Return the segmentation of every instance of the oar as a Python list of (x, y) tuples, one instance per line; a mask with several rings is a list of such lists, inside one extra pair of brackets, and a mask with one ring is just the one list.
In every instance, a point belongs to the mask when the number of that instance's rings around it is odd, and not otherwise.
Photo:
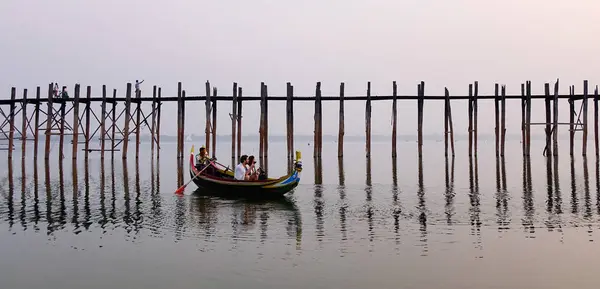
[[(189, 181), (185, 184), (179, 188), (175, 191), (175, 194), (183, 194), (183, 192), (188, 184), (192, 181), (198, 176), (206, 169), (210, 166), (208, 165), (207, 165), (196, 175)], [(212, 161), (211, 163), (210, 161), (210, 165), (213, 165)]]

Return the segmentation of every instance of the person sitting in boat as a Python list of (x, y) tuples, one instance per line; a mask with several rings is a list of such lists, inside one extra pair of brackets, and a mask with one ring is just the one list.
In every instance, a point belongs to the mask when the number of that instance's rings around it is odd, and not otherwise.
[(255, 166), (256, 162), (255, 159), (256, 158), (252, 155), (248, 157), (248, 161), (247, 162), (246, 167), (249, 172), (249, 180), (257, 180), (258, 176)]
[(249, 180), (249, 171), (246, 166), (248, 163), (248, 156), (243, 154), (240, 158), (240, 163), (236, 166), (234, 174), (234, 178), (237, 180)]
[(206, 149), (203, 145), (199, 150), (199, 154), (196, 155), (196, 167), (198, 170), (202, 170), (205, 166), (209, 164), (210, 161), (207, 155)]

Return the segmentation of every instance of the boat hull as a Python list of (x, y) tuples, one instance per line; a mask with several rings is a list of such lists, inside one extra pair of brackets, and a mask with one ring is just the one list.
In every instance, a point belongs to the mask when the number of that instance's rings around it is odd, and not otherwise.
[(259, 181), (242, 181), (234, 180), (232, 176), (231, 171), (227, 172), (217, 166), (217, 172), (219, 177), (203, 174), (198, 175), (199, 171), (194, 164), (194, 156), (192, 152), (190, 156), (190, 176), (197, 187), (206, 193), (209, 192), (214, 195), (221, 195), (234, 197), (253, 198), (273, 198), (282, 197), (287, 194), (292, 192), (298, 186), (300, 179), (301, 167), (301, 163), (297, 161), (294, 167), (294, 171), (290, 174), (277, 179), (270, 179)]

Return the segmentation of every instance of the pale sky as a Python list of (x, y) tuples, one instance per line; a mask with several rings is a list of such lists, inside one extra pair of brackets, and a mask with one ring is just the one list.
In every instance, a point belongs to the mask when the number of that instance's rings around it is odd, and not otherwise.
[[(600, 22), (595, 19), (600, 14), (600, 2), (589, 0), (557, 1), (553, 0), (489, 1), (482, 0), (426, 1), (314, 1), (184, 1), (128, 0), (78, 1), (72, 0), (30, 1), (4, 0), (0, 3), (0, 89), (4, 98), (9, 98), (10, 87), (35, 89), (39, 84), (45, 90), (49, 81), (67, 85), (72, 94), (74, 84), (92, 85), (94, 95), (99, 95), (102, 83), (124, 95), (126, 83), (144, 78), (142, 89), (150, 96), (152, 84), (163, 86), (163, 95), (176, 96), (177, 82), (182, 81), (188, 95), (204, 94), (204, 82), (209, 79), (222, 94), (231, 95), (232, 82), (237, 81), (244, 89), (244, 95), (258, 95), (261, 81), (268, 83), (270, 95), (285, 95), (285, 82), (292, 82), (298, 95), (313, 95), (316, 81), (321, 81), (324, 95), (337, 95), (340, 81), (346, 82), (346, 95), (364, 95), (367, 81), (371, 81), (373, 95), (391, 95), (393, 79), (398, 82), (400, 94), (416, 94), (416, 85), (422, 80), (426, 82), (426, 94), (442, 95), (444, 86), (453, 94), (466, 95), (469, 83), (479, 81), (481, 94), (493, 94), (494, 82), (505, 83), (509, 94), (520, 93), (520, 83), (531, 79), (534, 93), (543, 93), (543, 83), (561, 79), (561, 93), (569, 92), (567, 85), (574, 84), (581, 93), (583, 80), (587, 78), (592, 86), (600, 82)], [(364, 102), (346, 102), (346, 133), (352, 135), (364, 134)], [(399, 101), (399, 134), (416, 134), (416, 102)], [(373, 134), (390, 134), (391, 107), (389, 101), (373, 105)], [(203, 134), (204, 103), (189, 103), (186, 112), (186, 133)], [(429, 133), (443, 132), (441, 102), (426, 102), (424, 132)], [(298, 134), (312, 134), (313, 103), (297, 103), (295, 129)], [(285, 102), (269, 104), (270, 134), (285, 134)], [(258, 131), (258, 103), (244, 103), (244, 135)], [(480, 131), (494, 132), (493, 101), (480, 101)], [(337, 102), (324, 104), (324, 134), (337, 133)], [(466, 132), (466, 102), (454, 102), (453, 111), (456, 132)], [(218, 133), (230, 133), (229, 103), (219, 103)], [(174, 117), (168, 117), (162, 123), (164, 133), (174, 133), (176, 122)], [(543, 103), (534, 103), (533, 121), (543, 121)], [(518, 115), (509, 119), (509, 133), (518, 133)], [(520, 113), (519, 101), (508, 101), (508, 113)], [(175, 105), (165, 105), (167, 116), (175, 115)], [(561, 121), (567, 118), (566, 103), (561, 104)]]

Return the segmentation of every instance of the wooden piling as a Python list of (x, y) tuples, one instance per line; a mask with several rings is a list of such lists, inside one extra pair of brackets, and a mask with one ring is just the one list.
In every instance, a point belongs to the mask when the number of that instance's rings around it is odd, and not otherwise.
[(268, 114), (268, 85), (265, 85), (265, 91), (264, 112), (264, 125), (263, 129), (264, 129), (263, 135), (264, 137), (263, 149), (264, 161), (263, 169), (268, 175), (268, 143), (269, 145), (268, 136), (268, 131), (269, 133), (268, 124), (268, 119), (269, 121)]
[(36, 165), (37, 163), (38, 148), (39, 132), (39, 120), (40, 104), (41, 90), (39, 86), (37, 86), (36, 91), (36, 96), (35, 109), (34, 114), (35, 112), (34, 127), (35, 127), (34, 134), (34, 158)]
[(125, 122), (123, 132), (123, 140), (122, 159), (126, 159), (127, 157), (128, 147), (129, 131), (129, 127), (131, 116), (130, 112), (131, 98), (131, 83), (127, 83), (126, 93), (125, 108)]
[(499, 116), (499, 86), (496, 82), (494, 87), (495, 89), (494, 101), (495, 113), (495, 146), (496, 154), (497, 158), (499, 156), (500, 146), (500, 137), (499, 132), (500, 128), (499, 127), (500, 123)]
[(90, 150), (89, 145), (89, 143), (91, 139), (90, 131), (91, 111), (91, 86), (87, 86), (86, 91), (86, 95), (87, 101), (85, 107), (86, 126), (85, 129), (85, 151), (84, 156), (86, 160), (88, 159)]
[(573, 100), (574, 94), (574, 87), (570, 85), (569, 92), (570, 90), (569, 107), (569, 111), (570, 119), (569, 123), (570, 135), (570, 155), (573, 156), (574, 152), (574, 139), (575, 129), (574, 125), (575, 121), (575, 117), (574, 98)]
[(287, 149), (288, 167), (290, 171), (292, 165), (294, 156), (293, 147), (293, 126), (294, 128), (293, 121), (293, 87), (289, 81), (287, 84), (287, 93), (286, 106), (287, 138)]
[(207, 152), (209, 152), (210, 144), (210, 121), (211, 105), (210, 98), (211, 94), (210, 83), (207, 81), (205, 84), (205, 91), (206, 95), (205, 106), (205, 115), (206, 119), (205, 126), (205, 147)]
[(265, 95), (265, 86), (264, 82), (261, 82), (260, 94), (260, 110), (259, 131), (259, 163), (260, 167), (264, 167), (264, 124), (265, 120), (264, 115), (264, 104), (266, 100)]
[(448, 153), (448, 138), (450, 141), (451, 151), (453, 157), (455, 154), (454, 143), (453, 126), (451, 112), (450, 96), (449, 92), (447, 88), (445, 88), (445, 154), (447, 157)]
[(9, 130), (8, 151), (8, 158), (12, 160), (12, 156), (14, 147), (14, 132), (15, 128), (14, 124), (15, 108), (16, 88), (12, 86), (11, 93), (10, 113), (9, 118)]
[(371, 82), (367, 82), (367, 97), (365, 111), (365, 120), (366, 124), (365, 128), (366, 134), (366, 157), (370, 159), (371, 153)]
[(241, 146), (242, 126), (242, 87), (238, 87), (238, 101), (237, 105), (238, 105), (237, 111), (238, 115), (237, 122), (237, 148), (236, 161), (240, 161), (239, 160), (241, 156)]
[(27, 113), (27, 89), (24, 89), (23, 92), (22, 113), (23, 116), (22, 121), (21, 139), (22, 141), (22, 151), (21, 153), (22, 159), (25, 159), (26, 153), (27, 127), (28, 118)]
[(72, 158), (73, 160), (77, 159), (77, 152), (79, 137), (79, 108), (80, 86), (81, 85), (77, 84), (75, 86), (73, 106), (73, 123), (72, 146)]
[(179, 160), (182, 156), (182, 148), (183, 122), (182, 101), (182, 86), (181, 82), (178, 82), (177, 97), (177, 150), (176, 155)]
[(506, 125), (505, 119), (506, 121), (506, 89), (505, 85), (502, 85), (501, 90), (501, 122), (500, 126), (501, 138), (501, 150), (500, 155), (504, 158), (505, 148)]
[(551, 106), (550, 86), (549, 83), (545, 83), (544, 87), (545, 93), (545, 116), (546, 121), (545, 128), (546, 142), (546, 146), (545, 148), (548, 156), (552, 155), (551, 142), (551, 136), (552, 132), (551, 127), (551, 109), (550, 104)]
[(116, 103), (117, 105), (116, 98), (117, 90), (113, 88), (112, 114), (112, 119), (111, 138), (111, 158), (114, 159), (115, 146), (116, 128)]
[(152, 107), (151, 130), (151, 154), (152, 158), (154, 158), (155, 144), (155, 139), (156, 119), (156, 103), (157, 89), (156, 85), (153, 86)]
[(141, 91), (137, 89), (136, 94), (136, 99), (137, 103), (136, 110), (136, 144), (135, 148), (136, 152), (136, 160), (139, 159), (140, 149), (140, 139), (141, 119)]
[(46, 133), (45, 140), (45, 159), (47, 160), (49, 159), (50, 151), (51, 134), (53, 117), (53, 111), (52, 107), (53, 99), (53, 83), (49, 84), (48, 92), (47, 97), (48, 95), (47, 108), (47, 114), (46, 112), (47, 118), (46, 126), (45, 135)]
[(525, 126), (526, 118), (526, 107), (525, 109), (526, 104), (525, 89), (525, 84), (522, 83), (521, 86), (521, 126), (522, 136), (521, 134), (522, 140), (522, 148), (523, 154), (525, 157), (526, 153), (526, 130)]
[(474, 154), (477, 154), (478, 148), (478, 81), (475, 81), (474, 84), (473, 108), (473, 128), (474, 148)]
[(160, 155), (160, 136), (161, 112), (162, 103), (161, 100), (161, 94), (162, 88), (158, 86), (157, 105), (157, 111), (156, 130), (156, 134), (157, 160), (159, 159)]
[[(186, 95), (186, 91), (184, 90), (182, 91), (181, 106), (181, 129), (182, 131), (181, 136), (181, 140), (180, 157), (183, 163), (184, 154), (185, 136), (185, 111)], [(208, 155), (208, 150), (207, 152), (207, 157)]]
[(530, 143), (531, 137), (531, 125), (530, 127), (531, 121), (531, 81), (527, 81), (526, 91), (527, 93), (527, 109), (526, 113), (527, 113), (526, 121), (527, 127), (526, 125), (527, 131), (527, 155), (529, 156), (531, 151), (531, 147)]
[(469, 83), (469, 92), (468, 113), (468, 151), (469, 149), (468, 155), (470, 156), (472, 155), (473, 145), (473, 85)]
[[(59, 159), (61, 160), (60, 164), (62, 164), (62, 160), (64, 157), (64, 130), (65, 126), (66, 108), (66, 99), (62, 98), (64, 99), (61, 99), (60, 118), (59, 135)], [(76, 91), (77, 89), (77, 84), (75, 87)]]
[(423, 135), (422, 129), (423, 125), (423, 120), (424, 98), (424, 88), (425, 84), (424, 81), (420, 81), (422, 82), (418, 85), (418, 153), (420, 157), (422, 155)]
[(587, 150), (588, 128), (588, 80), (584, 80), (583, 97), (583, 104), (582, 102), (583, 110), (583, 126), (582, 155), (585, 156), (587, 155)]
[(341, 82), (343, 83), (340, 83), (339, 93), (340, 97), (339, 110), (339, 119), (338, 130), (339, 128), (338, 137), (338, 156), (339, 158), (343, 157), (344, 146), (345, 124), (345, 116), (344, 118), (345, 110), (344, 104), (345, 90), (345, 83)]
[[(393, 81), (393, 85), (392, 114), (392, 156), (393, 158), (397, 156), (397, 85), (396, 81)], [(447, 147), (446, 149), (446, 154), (447, 152)], [(447, 146), (447, 141), (446, 144)]]
[[(231, 146), (231, 151), (232, 167), (235, 167), (236, 161), (235, 155), (236, 151), (236, 133), (237, 111), (237, 83), (234, 82), (233, 85), (232, 109), (231, 119), (232, 123)], [(213, 152), (213, 157), (215, 157), (215, 155)]]
[(554, 88), (553, 110), (553, 154), (554, 156), (558, 156), (558, 130), (559, 132), (558, 123), (558, 95), (559, 85), (559, 81), (557, 78)]
[(314, 157), (321, 158), (321, 150), (322, 130), (321, 99), (321, 82), (317, 82), (316, 86), (315, 95), (315, 102), (314, 125), (315, 127), (314, 132)]
[[(216, 99), (217, 95), (217, 88), (215, 87), (213, 88), (212, 113), (212, 138), (211, 136), (212, 144), (212, 153), (213, 157), (216, 157), (216, 147), (217, 127), (217, 103)], [(184, 98), (185, 96), (185, 90), (184, 92)], [(183, 146), (183, 142), (182, 140), (182, 144)]]
[(599, 145), (598, 116), (598, 97), (599, 99), (598, 91), (598, 86), (596, 86), (594, 92), (594, 128), (595, 148), (595, 152), (596, 156), (599, 156), (600, 151), (599, 150)]
[[(102, 161), (104, 158), (105, 152), (106, 130), (106, 96), (107, 92), (106, 89), (106, 85), (102, 85), (102, 94), (101, 111), (100, 128), (100, 132), (101, 150), (100, 152)], [(87, 141), (88, 143), (91, 138), (88, 134), (86, 143)]]

